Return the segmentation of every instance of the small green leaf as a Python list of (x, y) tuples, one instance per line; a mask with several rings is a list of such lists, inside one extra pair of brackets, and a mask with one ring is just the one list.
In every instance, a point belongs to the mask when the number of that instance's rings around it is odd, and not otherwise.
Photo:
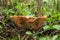
[(27, 31), (26, 34), (30, 35), (33, 34), (29, 31)]
[(54, 25), (52, 26), (45, 26), (43, 27), (44, 31), (51, 30), (51, 29), (55, 29), (60, 30), (60, 25)]
[(44, 31), (45, 31), (53, 29), (53, 27), (51, 26), (45, 26), (43, 27)]
[(52, 27), (58, 30), (60, 30), (60, 25), (55, 25)]

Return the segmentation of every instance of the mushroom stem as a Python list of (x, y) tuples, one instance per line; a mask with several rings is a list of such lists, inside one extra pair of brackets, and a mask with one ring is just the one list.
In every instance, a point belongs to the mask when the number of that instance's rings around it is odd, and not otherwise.
[(40, 17), (40, 0), (38, 0), (38, 4), (37, 11), (37, 17)]

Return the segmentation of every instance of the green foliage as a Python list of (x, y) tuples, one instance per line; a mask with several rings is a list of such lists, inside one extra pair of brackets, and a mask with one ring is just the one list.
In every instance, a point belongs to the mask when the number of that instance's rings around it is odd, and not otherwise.
[(5, 40), (19, 40), (21, 39), (17, 36), (16, 36), (12, 38), (8, 38)]
[(3, 28), (0, 24), (0, 30), (4, 29)]
[(51, 37), (49, 36), (42, 36), (38, 39), (41, 40), (51, 40)]
[[(15, 15), (19, 15), (28, 16), (37, 17), (35, 15), (37, 12), (37, 0), (19, 0), (21, 1), (17, 0), (12, 0), (12, 4), (13, 5), (9, 4), (5, 7), (1, 7), (0, 9), (0, 13), (3, 15), (5, 15), (5, 17), (2, 21), (2, 22), (4, 25), (6, 21), (7, 23), (7, 19), (8, 20), (10, 16)], [(60, 32), (60, 22), (59, 24), (60, 18), (60, 12), (58, 12), (57, 7), (57, 0), (42, 0), (42, 1), (41, 5), (42, 3), (41, 7), (40, 12), (41, 10), (41, 15), (47, 15), (47, 18), (43, 25), (43, 30), (41, 31), (45, 32), (43, 31), (48, 31), (53, 29), (58, 31), (59, 30)], [(42, 33), (42, 36), (38, 36), (39, 32), (35, 32), (35, 30), (33, 34), (33, 32), (28, 30), (26, 33), (26, 34), (29, 38), (32, 34), (33, 39), (35, 40), (39, 39), (40, 40), (60, 40), (60, 34), (59, 34), (52, 36), (46, 35), (48, 36), (45, 35), (44, 37)], [(17, 37), (14, 37), (7, 40), (19, 40), (19, 39), (18, 35)], [(0, 26), (0, 30), (2, 30), (3, 26), (1, 24)], [(9, 5), (9, 6), (8, 7), (8, 5)], [(10, 8), (10, 6), (11, 6), (11, 7)], [(41, 34), (41, 33), (40, 32), (40, 34)]]
[(51, 26), (45, 26), (43, 27), (44, 31), (45, 31), (53, 29), (53, 27)]
[(58, 34), (58, 36), (56, 40), (60, 40), (60, 34)]
[(60, 25), (55, 25), (52, 27), (58, 30), (60, 30)]
[(56, 40), (58, 36), (59, 35), (56, 35), (52, 37), (52, 40)]
[(55, 25), (51, 26), (45, 26), (43, 27), (44, 31), (50, 30), (53, 29), (60, 30), (60, 25)]
[(55, 36), (50, 37), (52, 36), (42, 36), (38, 39), (41, 40), (60, 40), (60, 39), (59, 35), (53, 35)]

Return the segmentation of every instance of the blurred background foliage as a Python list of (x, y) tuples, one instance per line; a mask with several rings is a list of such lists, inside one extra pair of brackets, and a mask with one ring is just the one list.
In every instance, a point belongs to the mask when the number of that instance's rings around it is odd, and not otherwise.
[[(31, 35), (33, 35), (34, 40), (60, 40), (60, 1), (59, 0), (41, 0), (40, 10), (41, 14), (43, 16), (43, 15), (46, 15), (47, 16), (46, 21), (43, 23), (43, 30), (42, 31), (43, 31), (43, 33), (45, 32), (47, 32), (47, 31), (50, 32), (50, 30), (54, 30), (54, 31), (52, 31), (52, 33), (50, 34), (50, 35), (48, 33), (46, 33), (46, 35), (43, 34), (41, 36), (38, 36), (39, 32), (35, 32), (35, 33), (34, 32), (33, 33), (31, 31), (27, 31), (26, 34), (27, 37), (25, 37), (25, 40), (27, 40)], [(12, 16), (13, 15), (33, 16), (33, 17), (36, 17), (36, 13), (37, 13), (37, 0), (0, 0), (0, 31), (3, 30), (4, 26), (6, 25), (6, 23), (8, 20), (9, 19), (9, 16)], [(20, 36), (14, 37), (13, 38), (8, 38), (6, 39), (5, 37), (4, 40), (10, 39), (9, 40), (20, 40)], [(55, 35), (51, 36), (51, 34), (53, 34), (54, 33)], [(0, 32), (0, 33), (2, 33)], [(15, 39), (15, 38), (17, 38)], [(41, 31), (40, 32), (41, 32)], [(56, 32), (57, 32), (57, 33)], [(56, 33), (56, 34), (55, 34)], [(19, 34), (20, 35), (20, 34)]]

